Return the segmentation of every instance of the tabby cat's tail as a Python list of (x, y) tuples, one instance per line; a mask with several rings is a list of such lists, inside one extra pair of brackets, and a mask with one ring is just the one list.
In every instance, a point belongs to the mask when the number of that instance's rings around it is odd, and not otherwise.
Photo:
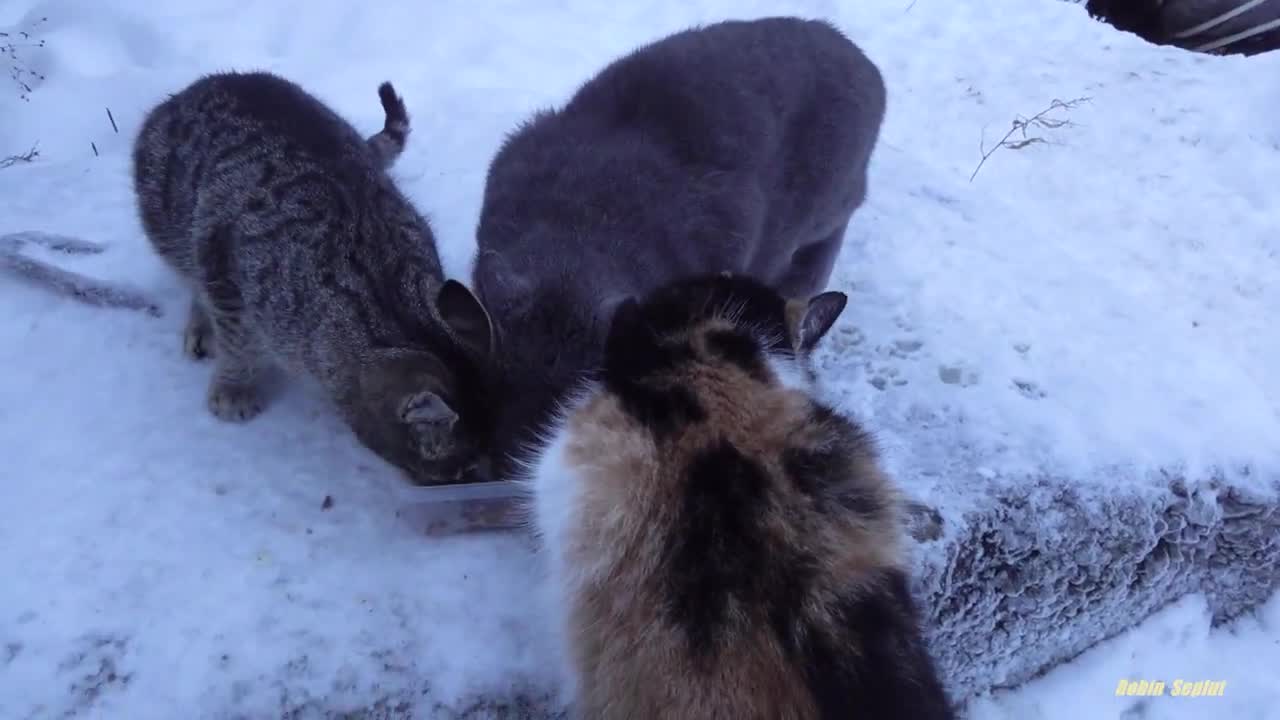
[(127, 286), (111, 284), (72, 272), (23, 254), (22, 247), (29, 243), (70, 255), (100, 254), (106, 246), (71, 237), (35, 231), (25, 231), (0, 236), (0, 272), (7, 272), (31, 283), (45, 287), (64, 297), (69, 297), (89, 305), (137, 310), (159, 317), (162, 313), (158, 304), (141, 292)]
[(410, 129), (409, 117), (402, 98), (397, 94), (390, 82), (383, 82), (378, 88), (379, 97), (385, 113), (384, 129), (369, 138), (367, 142), (371, 149), (378, 158), (384, 168), (390, 167), (403, 151)]

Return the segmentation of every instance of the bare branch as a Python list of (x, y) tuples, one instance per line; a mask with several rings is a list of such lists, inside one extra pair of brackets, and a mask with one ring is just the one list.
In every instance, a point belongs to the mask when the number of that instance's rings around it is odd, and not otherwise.
[(7, 168), (20, 162), (30, 163), (39, 156), (39, 152), (37, 148), (38, 142), (25, 153), (20, 155), (13, 155), (0, 160), (0, 169)]
[[(0, 58), (8, 59), (8, 74), (17, 87), (20, 100), (27, 101), (34, 88), (34, 84), (46, 79), (43, 75), (31, 69), (20, 56), (19, 50), (26, 48), (45, 48), (45, 40), (33, 41), (31, 33), (27, 31), (17, 31), (16, 33), (0, 32)], [(31, 24), (33, 28), (46, 22), (47, 18), (43, 17)]]
[[(1065, 101), (1054, 99), (1047, 108), (1028, 118), (1018, 115), (1012, 122), (1010, 128), (998, 142), (988, 149), (985, 142), (985, 136), (980, 142), (982, 157), (969, 179), (971, 183), (984, 164), (998, 149), (1019, 150), (1038, 144), (1057, 144), (1041, 135), (1031, 135), (1028, 131), (1033, 129), (1054, 130), (1076, 126), (1068, 119), (1051, 117), (1049, 114), (1055, 111), (1068, 111), (1074, 109), (1080, 105), (1092, 101), (1088, 96)], [(1021, 136), (1015, 140), (1015, 134)]]

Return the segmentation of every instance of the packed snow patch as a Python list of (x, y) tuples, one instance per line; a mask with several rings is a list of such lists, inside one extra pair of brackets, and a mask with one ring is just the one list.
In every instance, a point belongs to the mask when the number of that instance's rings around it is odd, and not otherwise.
[[(1280, 481), (1280, 337), (1273, 318), (1280, 301), (1276, 227), (1280, 56), (1215, 58), (1152, 46), (1089, 19), (1079, 6), (1047, 0), (927, 0), (569, 3), (399, 3), (357, 7), (334, 0), (274, 3), (9, 0), (0, 11), (6, 31), (41, 23), (47, 46), (24, 49), (26, 64), (44, 74), (27, 101), (0, 91), (0, 157), (40, 144), (37, 161), (0, 169), (0, 235), (33, 230), (83, 239), (107, 249), (59, 265), (143, 292), (162, 306), (162, 316), (93, 307), (0, 273), (0, 478), (0, 718), (551, 717), (563, 710), (531, 546), (521, 535), (425, 539), (398, 519), (403, 481), (351, 438), (324, 403), (298, 385), (248, 426), (220, 424), (203, 407), (208, 370), (180, 354), (184, 290), (148, 248), (134, 213), (127, 156), (142, 115), (166, 95), (209, 70), (267, 68), (297, 80), (367, 132), (382, 124), (375, 86), (391, 79), (407, 102), (415, 130), (392, 173), (436, 225), (447, 270), (466, 278), (487, 163), (506, 133), (538, 108), (558, 103), (605, 63), (636, 46), (697, 22), (791, 13), (832, 18), (882, 67), (890, 91), (888, 117), (872, 166), (869, 203), (855, 216), (835, 281), (852, 299), (821, 357), (828, 395), (878, 434), (890, 470), (923, 506), (918, 559), (934, 649), (957, 698), (1022, 682), (1120, 632), (1189, 591), (1205, 592), (1196, 619), (1244, 614), (1277, 586), (1276, 498)], [(1088, 98), (1027, 132), (1045, 141), (995, 150), (974, 176), (975, 166), (1015, 119), (1076, 98)], [(1232, 697), (1265, 699), (1266, 678), (1224, 665)], [(1199, 673), (1155, 656), (1132, 673)]]

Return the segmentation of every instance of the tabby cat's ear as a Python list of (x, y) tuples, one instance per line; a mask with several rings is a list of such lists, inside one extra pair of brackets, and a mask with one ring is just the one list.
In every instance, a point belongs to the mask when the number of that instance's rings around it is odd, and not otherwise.
[(400, 421), (407, 424), (420, 424), (433, 426), (445, 429), (451, 428), (458, 418), (457, 413), (438, 395), (429, 391), (421, 391), (413, 393), (402, 398), (397, 409)]
[(794, 349), (804, 353), (811, 352), (832, 327), (847, 305), (847, 297), (844, 293), (836, 291), (827, 291), (815, 296), (807, 301), (791, 301), (788, 313), (788, 323)]
[(457, 412), (452, 408), (438, 394), (428, 391), (416, 391), (401, 398), (397, 407), (398, 418), (407, 428), (417, 445), (417, 451), (422, 458), (428, 460), (438, 459), (449, 454), (456, 444), (455, 429), (459, 419)]
[(442, 285), (437, 298), (437, 307), (441, 317), (461, 343), (474, 353), (481, 357), (488, 357), (494, 348), (494, 334), (490, 316), (478, 298), (464, 284), (450, 278)]

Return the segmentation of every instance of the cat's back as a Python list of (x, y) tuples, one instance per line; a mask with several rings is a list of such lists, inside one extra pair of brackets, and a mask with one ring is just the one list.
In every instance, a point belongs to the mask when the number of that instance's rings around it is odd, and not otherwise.
[(408, 202), (385, 171), (383, 159), (350, 123), (293, 81), (268, 72), (224, 72), (203, 76), (157, 105), (144, 120), (133, 148), (133, 177), (140, 218), (157, 249), (188, 269), (192, 245), (216, 236), (211, 229), (233, 227), (238, 238), (319, 238), (313, 243), (274, 243), (299, 254), (326, 245), (336, 248), (364, 236), (375, 236), (436, 266), (434, 239), (425, 219)]
[[(578, 255), (598, 249), (629, 254), (636, 272), (665, 276), (725, 268), (746, 269), (757, 253), (787, 258), (816, 231), (831, 232), (864, 200), (867, 168), (885, 111), (885, 85), (877, 68), (849, 38), (827, 22), (794, 18), (767, 18), (753, 21), (730, 21), (683, 31), (641, 47), (612, 62), (580, 86), (562, 108), (541, 111), (508, 135), (490, 163), (477, 237), (481, 247), (524, 257), (541, 253)], [(525, 237), (530, 226), (551, 226), (559, 247), (532, 247)]]
[(295, 157), (302, 156), (314, 161), (330, 163), (368, 160), (364, 139), (345, 119), (294, 82), (269, 72), (224, 72), (203, 76), (154, 108), (144, 123), (143, 133), (165, 126), (169, 131), (160, 140), (167, 145), (204, 141), (215, 145), (219, 139), (247, 139), (261, 146), (279, 143)]
[(899, 543), (895, 491), (878, 468), (873, 442), (856, 424), (814, 399), (787, 346), (802, 309), (757, 286), (744, 299), (741, 284), (731, 293), (700, 289), (637, 309), (624, 304), (611, 331), (600, 384), (569, 413), (536, 469), (536, 515), (553, 557), (554, 575), (567, 593), (565, 634), (579, 678), (577, 702), (585, 716), (600, 718), (948, 718), (950, 712), (919, 636)]
[(294, 82), (268, 72), (224, 72), (203, 76), (158, 104), (145, 117), (133, 146), (132, 176), (142, 222), (152, 237), (165, 239), (164, 245), (179, 244), (197, 218), (197, 208), (203, 203), (212, 214), (244, 218), (251, 202), (258, 213), (281, 203), (252, 199), (260, 194), (287, 189), (291, 195), (325, 198), (321, 205), (337, 206), (334, 196), (348, 196), (346, 204), (386, 180), (363, 139), (352, 126)]
[[(856, 145), (868, 125), (878, 126), (883, 116), (886, 90), (879, 70), (855, 44), (829, 22), (791, 17), (774, 17), (743, 21), (727, 21), (685, 30), (639, 48), (609, 65), (577, 91), (562, 111), (566, 118), (593, 122), (615, 130), (637, 128), (671, 148), (681, 159), (729, 169), (764, 164), (795, 131), (823, 131), (830, 153), (837, 162)], [(847, 129), (842, 133), (824, 132), (832, 126)]]
[(604, 147), (612, 148), (615, 164), (638, 161), (626, 155), (670, 153), (667, 162), (678, 163), (685, 172), (758, 168), (799, 132), (821, 132), (833, 164), (873, 142), (885, 110), (886, 90), (881, 73), (865, 54), (838, 29), (826, 21), (776, 17), (745, 21), (727, 21), (681, 31), (637, 48), (610, 63), (581, 85), (561, 108), (540, 111), (507, 136), (490, 166), (510, 175), (522, 173), (542, 187), (600, 183), (599, 173), (591, 170)]
[[(615, 60), (577, 90), (565, 107), (566, 113), (587, 112), (595, 114), (605, 107), (629, 104), (633, 98), (740, 105), (763, 87), (778, 96), (795, 95), (820, 87), (838, 87), (852, 83), (881, 86), (882, 80), (876, 67), (850, 38), (828, 21), (795, 17), (768, 17), (749, 20), (730, 20), (692, 27), (639, 46)], [(828, 70), (824, 76), (813, 76), (814, 70)]]

